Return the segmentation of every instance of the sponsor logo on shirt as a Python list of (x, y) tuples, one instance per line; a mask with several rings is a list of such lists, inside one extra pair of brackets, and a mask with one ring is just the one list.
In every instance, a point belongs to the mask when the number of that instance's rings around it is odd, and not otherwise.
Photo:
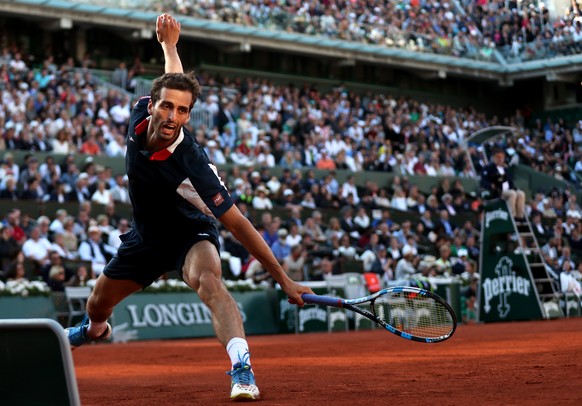
[(220, 193), (220, 192), (213, 196), (212, 199), (213, 203), (214, 201), (215, 206), (218, 206), (224, 202), (224, 199)]

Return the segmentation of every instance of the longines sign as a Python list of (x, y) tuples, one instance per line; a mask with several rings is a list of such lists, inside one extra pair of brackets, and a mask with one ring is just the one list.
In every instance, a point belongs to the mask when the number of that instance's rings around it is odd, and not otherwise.
[[(147, 339), (202, 337), (215, 336), (210, 309), (203, 303), (195, 293), (141, 293), (130, 296), (115, 307), (113, 321), (113, 340), (120, 342)], [(267, 291), (252, 291), (254, 292), (233, 293), (233, 297), (237, 303), (247, 334), (272, 334), (278, 332), (278, 324), (275, 316), (272, 295)]]
[[(209, 308), (202, 303), (174, 303), (164, 304), (150, 303), (142, 307), (135, 304), (126, 306), (127, 310), (130, 314), (132, 328), (153, 327), (185, 326), (202, 325), (211, 325), (211, 313)], [(246, 321), (246, 314), (244, 310), (244, 306), (239, 302), (237, 304), (242, 317), (243, 323)]]

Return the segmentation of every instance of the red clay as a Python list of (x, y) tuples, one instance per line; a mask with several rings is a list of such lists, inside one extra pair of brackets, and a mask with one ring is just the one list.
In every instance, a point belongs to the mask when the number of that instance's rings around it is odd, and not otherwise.
[[(443, 343), (429, 344), (410, 342), (381, 330), (340, 333), (313, 333), (298, 335), (249, 336), (253, 366), (265, 405), (421, 405), (582, 405), (582, 318), (549, 321), (462, 325), (451, 339)], [(215, 338), (132, 342), (125, 344), (101, 344), (79, 348), (73, 353), (81, 401), (84, 406), (122, 405), (146, 405), (165, 406), (229, 404), (229, 377), (224, 373), (230, 368), (227, 355)]]

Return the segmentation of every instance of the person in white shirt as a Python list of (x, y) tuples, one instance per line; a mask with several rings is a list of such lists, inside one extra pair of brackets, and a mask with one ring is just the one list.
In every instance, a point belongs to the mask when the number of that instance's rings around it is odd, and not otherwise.
[(269, 147), (265, 142), (260, 142), (258, 155), (257, 155), (255, 163), (263, 167), (273, 168), (276, 164), (274, 156), (270, 151)]
[(108, 240), (108, 245), (116, 249), (118, 249), (121, 244), (120, 236), (128, 232), (130, 229), (129, 221), (123, 217), (119, 222), (118, 227), (114, 230), (109, 233)]
[(404, 190), (398, 187), (395, 191), (390, 204), (391, 207), (402, 211), (407, 211), (408, 209), (406, 198), (406, 196)]
[(402, 250), (402, 254), (403, 256), (398, 262), (395, 269), (395, 280), (409, 279), (414, 274), (418, 273), (416, 266), (418, 263), (418, 258), (413, 256), (414, 254), (410, 246), (405, 246)]
[(105, 148), (105, 152), (108, 157), (125, 157), (127, 147), (125, 143), (125, 137), (119, 133), (115, 133), (109, 141)]
[(582, 286), (580, 282), (575, 278), (569, 261), (564, 261), (561, 268), (560, 279), (560, 286), (562, 293), (573, 294), (579, 299), (582, 297)]
[(20, 166), (14, 162), (14, 156), (11, 152), (7, 152), (4, 156), (6, 171), (5, 173), (8, 175), (12, 175), (16, 181), (17, 182), (19, 181), (20, 171)]
[(299, 233), (299, 228), (297, 224), (291, 224), (289, 228), (289, 232), (285, 240), (287, 245), (291, 247), (293, 247), (300, 244), (302, 240), (302, 236)]
[(223, 165), (227, 163), (227, 160), (223, 152), (218, 147), (218, 143), (214, 140), (208, 140), (207, 145), (206, 152), (210, 160), (216, 165)]
[(117, 202), (125, 204), (130, 204), (129, 192), (127, 186), (127, 175), (119, 174), (115, 176), (115, 186), (111, 190), (111, 196), (114, 202)]
[(267, 190), (265, 186), (259, 185), (256, 189), (256, 193), (252, 200), (252, 205), (254, 209), (266, 209), (271, 210), (273, 207), (272, 201), (270, 199), (267, 195)]
[(48, 239), (41, 236), (41, 230), (40, 226), (36, 226), (31, 229), (30, 236), (24, 243), (22, 247), (22, 252), (25, 258), (31, 260), (39, 267), (48, 263), (49, 253), (52, 248), (52, 245)]
[(129, 120), (130, 112), (131, 111), (128, 98), (125, 96), (122, 102), (111, 107), (109, 114), (114, 122), (118, 125), (123, 125)]
[(64, 222), (65, 218), (69, 215), (66, 209), (57, 209), (55, 218), (50, 224), (49, 229), (51, 233), (60, 233), (64, 232)]
[(353, 221), (356, 226), (356, 227), (360, 229), (360, 232), (366, 231), (371, 224), (371, 220), (366, 211), (366, 207), (358, 207), (356, 214), (353, 219)]
[(106, 187), (106, 182), (100, 179), (97, 183), (97, 188), (91, 197), (91, 201), (98, 204), (105, 205), (112, 203), (113, 199), (110, 191)]
[(341, 189), (341, 198), (343, 199), (347, 199), (348, 195), (352, 194), (353, 198), (353, 202), (356, 206), (357, 205), (359, 204), (360, 200), (355, 182), (355, 177), (351, 175), (349, 175), (345, 183), (342, 184)]
[(81, 260), (90, 261), (92, 265), (92, 269), (96, 277), (99, 276), (108, 262), (116, 253), (116, 249), (106, 244), (102, 240), (102, 230), (97, 226), (90, 226), (88, 230), (88, 238), (79, 245), (78, 255)]

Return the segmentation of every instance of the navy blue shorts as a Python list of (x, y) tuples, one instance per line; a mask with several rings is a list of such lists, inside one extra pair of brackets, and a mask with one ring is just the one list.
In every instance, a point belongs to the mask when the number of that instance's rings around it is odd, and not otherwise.
[(209, 226), (204, 229), (199, 229), (198, 233), (189, 238), (176, 241), (166, 241), (146, 242), (132, 229), (127, 233), (121, 236), (122, 243), (117, 253), (107, 265), (103, 272), (108, 278), (119, 280), (131, 280), (145, 287), (149, 286), (167, 272), (176, 271), (180, 274), (188, 251), (198, 242), (207, 240), (213, 244), (220, 253), (220, 246), (218, 236), (218, 230), (216, 226)]

